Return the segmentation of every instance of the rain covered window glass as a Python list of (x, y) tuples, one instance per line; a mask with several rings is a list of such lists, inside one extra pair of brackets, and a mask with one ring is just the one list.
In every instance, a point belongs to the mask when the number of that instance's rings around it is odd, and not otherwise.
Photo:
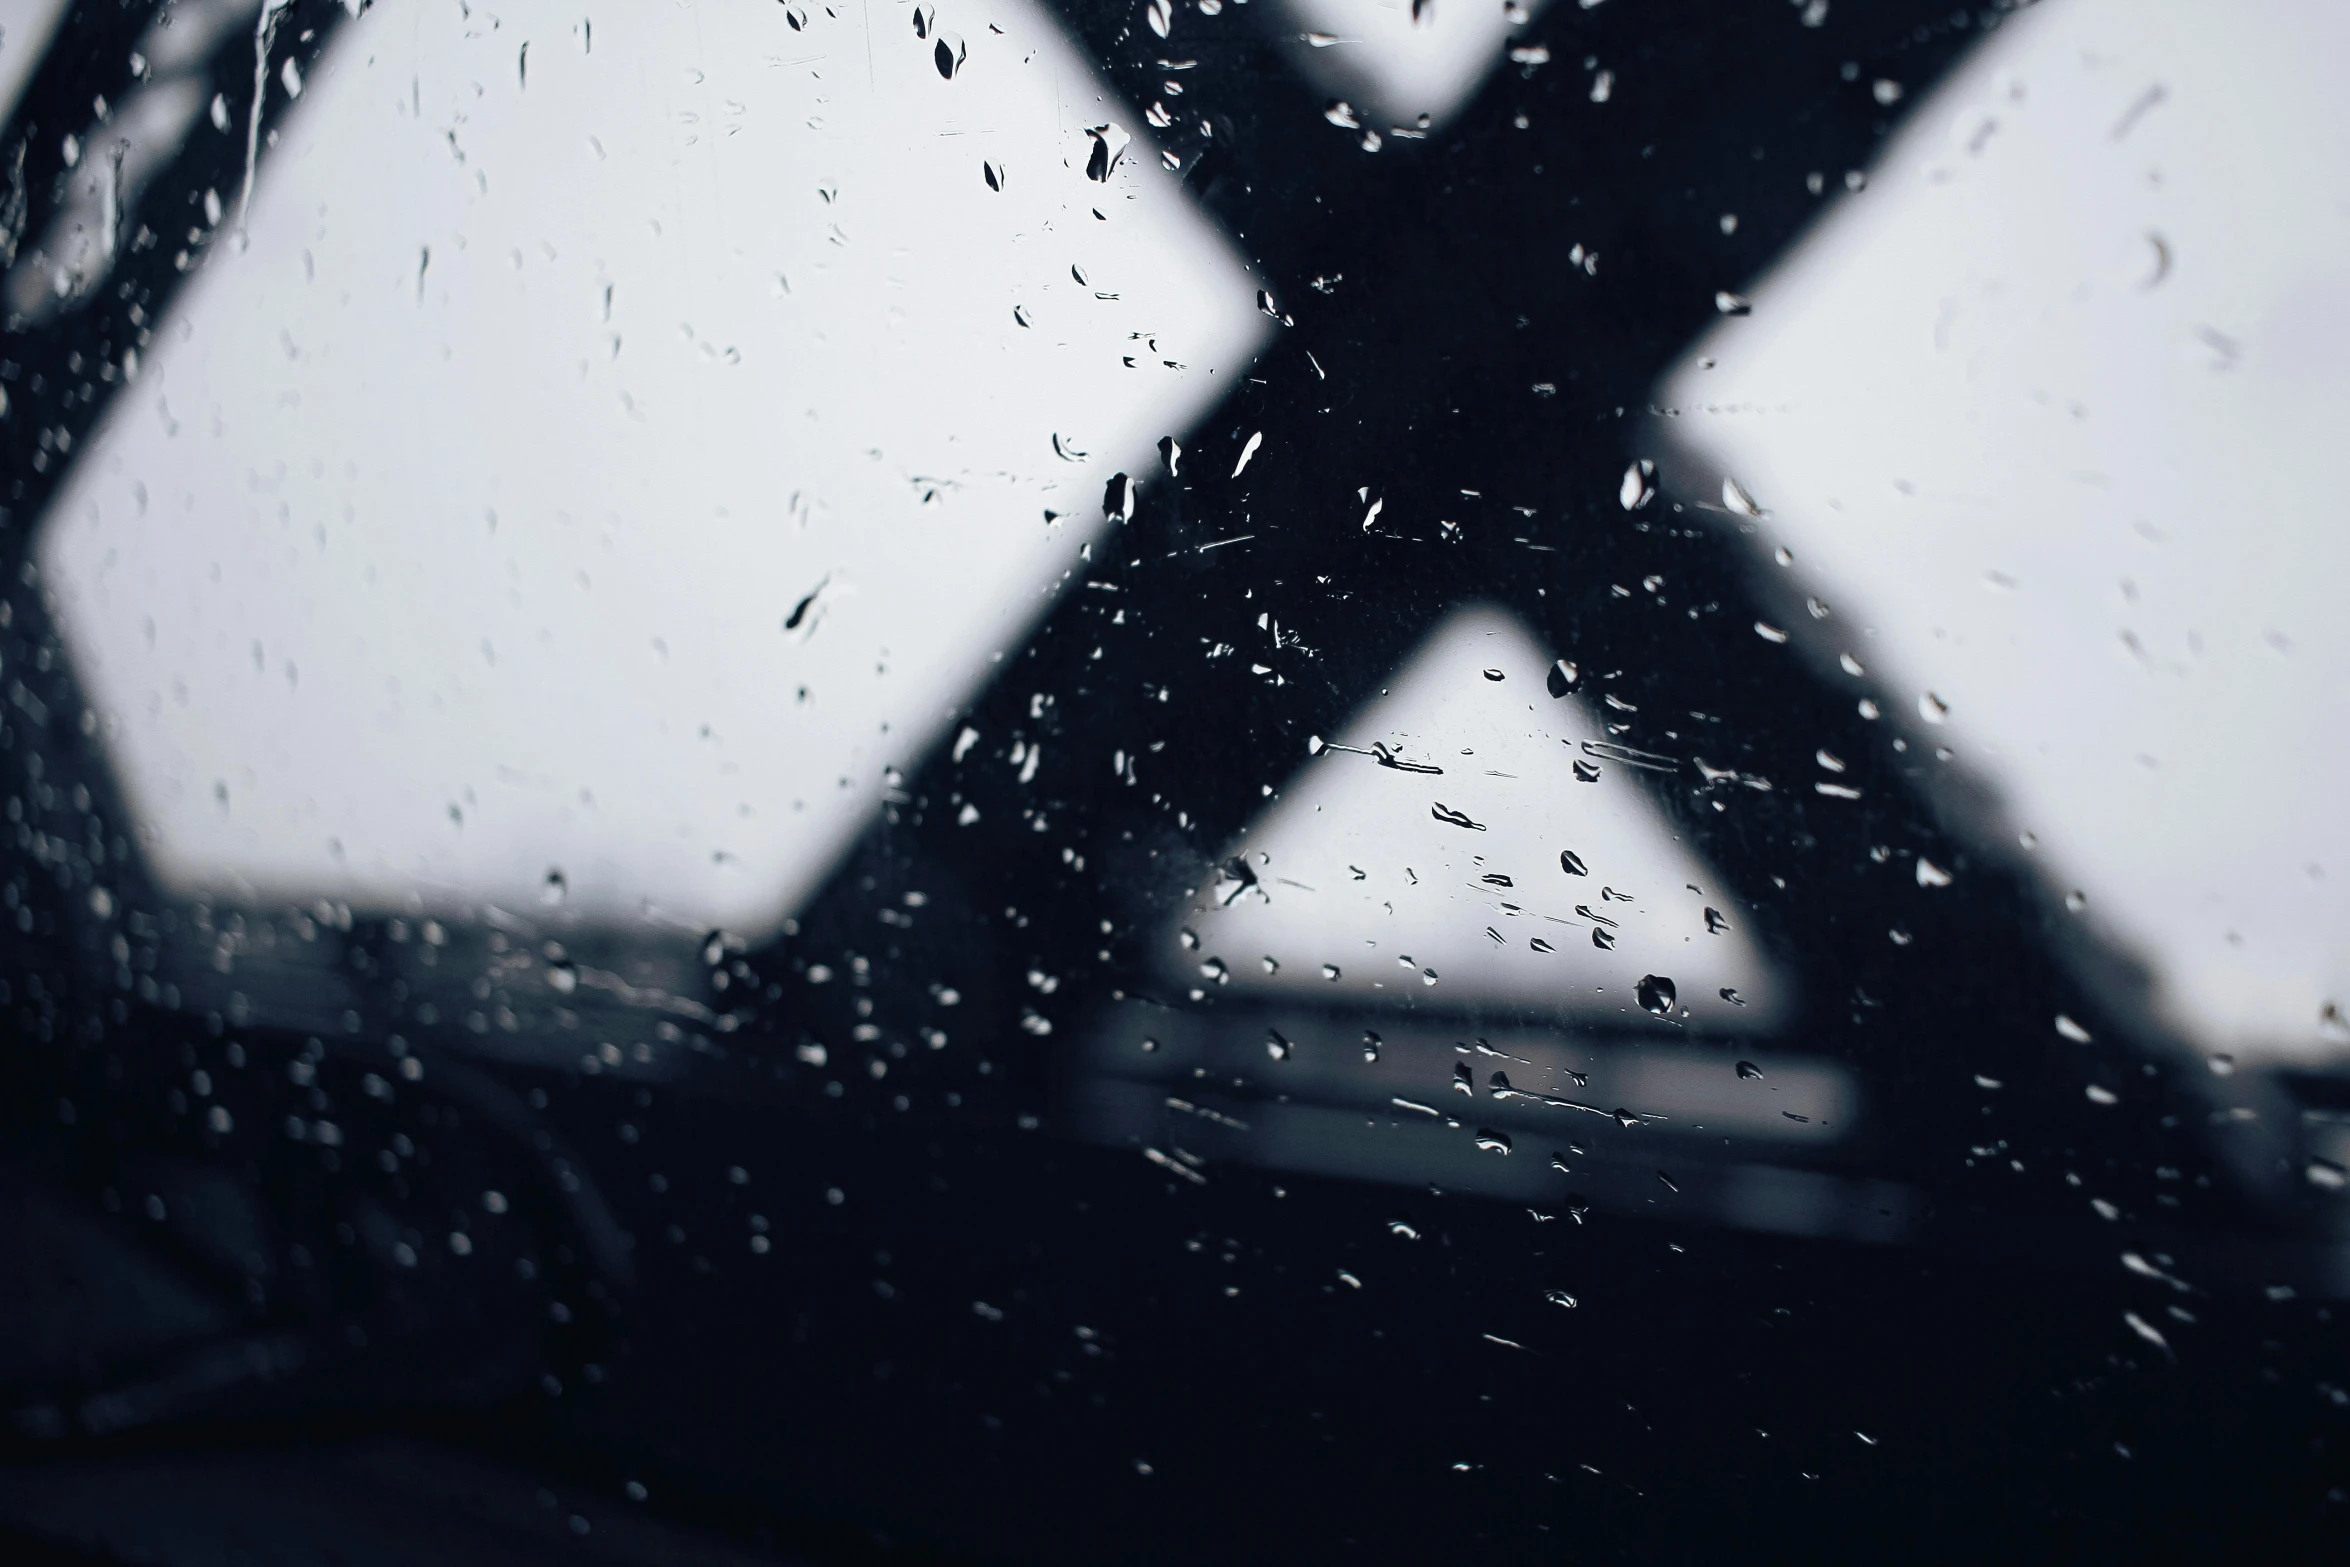
[(1549, 0), (514, 0), (0, 0), (0, 1237), (0, 1532), (34, 1550), (193, 1563), (240, 1530), (335, 1559), (915, 1560), (1544, 1559), (1817, 1549), (1895, 1558), (2011, 1548), (2319, 1556), (2350, 1532), (2350, 893), (2337, 433), (2350, 419), (2350, 16), (2316, 0)]

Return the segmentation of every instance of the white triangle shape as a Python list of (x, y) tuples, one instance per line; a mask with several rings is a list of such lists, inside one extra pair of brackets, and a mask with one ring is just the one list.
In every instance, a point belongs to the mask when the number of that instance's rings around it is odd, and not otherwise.
[[(1633, 766), (1592, 756), (1583, 743), (1616, 751), (1587, 690), (1554, 700), (1544, 684), (1551, 661), (1513, 613), (1478, 604), (1446, 618), (1381, 694), (1226, 851), (1244, 857), (1254, 884), (1231, 875), (1200, 889), (1167, 944), (1170, 966), (1195, 987), (1268, 998), (1460, 1008), (1515, 1006), (1584, 1019), (1641, 1020), (1640, 981), (1654, 974), (1674, 982), (1673, 1021), (1714, 1029), (1756, 1029), (1786, 1010), (1790, 987), (1751, 941), (1751, 922), (1716, 874), (1671, 827)], [(1441, 773), (1382, 764), (1376, 751)], [(1568, 874), (1561, 851), (1576, 855), (1587, 874)]]

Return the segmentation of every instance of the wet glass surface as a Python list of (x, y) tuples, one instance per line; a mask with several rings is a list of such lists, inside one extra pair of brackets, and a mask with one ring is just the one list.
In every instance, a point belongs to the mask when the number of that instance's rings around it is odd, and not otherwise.
[(2326, 5), (1341, 0), (516, 6), (285, 0), (0, 5), (1, 1038), (2, 1527), (39, 1549), (194, 1562), (231, 1537), (299, 1559), (1032, 1560), (1971, 1554), (2052, 1540), (2071, 1553), (2327, 1555), (2350, 1520), (2350, 957), (2335, 432), (2350, 409), (2350, 122), (2328, 75), (2350, 37)]

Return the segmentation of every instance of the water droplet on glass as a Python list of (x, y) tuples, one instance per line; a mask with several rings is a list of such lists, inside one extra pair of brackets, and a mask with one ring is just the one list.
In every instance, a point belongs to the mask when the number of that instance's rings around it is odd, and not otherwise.
[(1619, 501), (1624, 510), (1633, 511), (1647, 506), (1655, 497), (1656, 487), (1653, 481), (1654, 463), (1644, 459), (1633, 462), (1626, 468), (1619, 489)]
[(1177, 476), (1182, 453), (1181, 445), (1171, 436), (1165, 436), (1159, 441), (1157, 449), (1170, 477)]
[(1464, 1063), (1455, 1063), (1453, 1070), (1452, 1087), (1457, 1091), (1466, 1095), (1474, 1095), (1474, 1079), (1470, 1068)]
[(1002, 166), (992, 161), (983, 160), (982, 171), (984, 180), (989, 189), (1000, 192), (1005, 188), (1006, 175)]
[(1437, 821), (1469, 830), (1486, 831), (1485, 827), (1462, 812), (1438, 802), (1431, 805), (1431, 815)]
[(1113, 123), (1088, 128), (1086, 133), (1093, 143), (1085, 172), (1089, 179), (1099, 182), (1106, 182), (1123, 157), (1131, 141), (1131, 135), (1118, 125)]
[(1567, 874), (1577, 876), (1587, 876), (1589, 872), (1585, 863), (1576, 852), (1570, 849), (1561, 849), (1559, 857), (1561, 868)]
[(1743, 1007), (1747, 1004), (1745, 1000), (1734, 987), (1722, 987), (1718, 993), (1722, 999), (1730, 1004)]
[(1555, 699), (1567, 696), (1580, 685), (1580, 672), (1577, 663), (1562, 659), (1555, 662), (1546, 674), (1546, 688), (1550, 696)]
[(1513, 1151), (1513, 1143), (1508, 1134), (1480, 1127), (1474, 1139), (1474, 1145), (1480, 1150), (1508, 1155)]
[(1390, 1233), (1400, 1238), (1411, 1240), (1417, 1240), (1421, 1238), (1418, 1230), (1407, 1222), (1400, 1220), (1390, 1221), (1388, 1226)]
[(1146, 21), (1153, 33), (1161, 39), (1169, 37), (1172, 20), (1172, 9), (1171, 0), (1150, 0), (1146, 10)]
[(949, 33), (940, 33), (937, 37), (933, 53), (934, 64), (943, 79), (952, 80), (965, 63), (966, 49), (963, 40), (957, 35)]
[(1636, 988), (1636, 999), (1643, 1009), (1658, 1017), (1670, 1017), (1677, 1002), (1676, 986), (1668, 976), (1645, 975), (1639, 981)]
[(1547, 954), (1555, 952), (1553, 945), (1543, 938), (1537, 937), (1531, 939), (1529, 943), (1530, 949), (1536, 953)]
[(1747, 296), (1727, 291), (1717, 291), (1715, 298), (1715, 305), (1718, 312), (1726, 316), (1743, 316), (1751, 313), (1752, 305), (1751, 301)]
[(1327, 105), (1324, 112), (1325, 119), (1332, 125), (1349, 130), (1361, 129), (1360, 122), (1350, 104), (1343, 100), (1333, 99)]
[(1735, 1063), (1735, 1075), (1742, 1080), (1761, 1080), (1765, 1075), (1758, 1066), (1751, 1061), (1741, 1060)]
[(1579, 782), (1590, 783), (1598, 781), (1601, 776), (1601, 770), (1596, 766), (1586, 761), (1579, 759), (1572, 764), (1572, 774)]
[(1268, 1028), (1266, 1044), (1268, 1054), (1274, 1061), (1285, 1061), (1290, 1059), (1294, 1048), (1291, 1041), (1277, 1031)]
[(1135, 503), (1135, 487), (1129, 476), (1122, 472), (1113, 476), (1106, 487), (1103, 505), (1105, 519), (1112, 523), (1123, 524), (1131, 520)]
[(1499, 682), (1505, 679), (1505, 672), (1498, 668), (1488, 667), (1483, 670), (1484, 677), (1490, 681)]
[(1261, 430), (1251, 434), (1243, 446), (1242, 450), (1231, 474), (1233, 478), (1239, 477), (1263, 443), (1263, 434)]
[(569, 995), (575, 992), (579, 981), (578, 969), (570, 961), (557, 961), (548, 965), (547, 980), (550, 988), (560, 995)]
[(1220, 985), (1229, 983), (1229, 968), (1220, 958), (1211, 957), (1200, 964), (1200, 973)]
[(912, 12), (912, 26), (917, 38), (928, 39), (935, 17), (935, 6), (917, 5)]
[(2056, 1016), (2054, 1026), (2059, 1035), (2073, 1042), (2086, 1044), (2092, 1041), (2092, 1035), (2088, 1030), (2067, 1015), (2061, 1013)]
[(1567, 1309), (1574, 1309), (1580, 1304), (1574, 1295), (1564, 1290), (1554, 1289), (1545, 1292), (1544, 1298), (1551, 1303)]
[(560, 868), (550, 868), (542, 884), (539, 900), (543, 906), (553, 907), (562, 903), (567, 895), (567, 880)]
[(1256, 296), (1257, 308), (1266, 316), (1278, 319), (1279, 313), (1274, 297), (1269, 291), (1260, 289)]
[(1920, 887), (1937, 888), (1949, 886), (1952, 881), (1952, 874), (1920, 855), (1915, 862), (1915, 880)]
[(1928, 691), (1919, 696), (1917, 706), (1921, 717), (1928, 723), (1939, 725), (1946, 721), (1950, 711), (1948, 705), (1935, 693)]
[(1704, 909), (1704, 920), (1707, 931), (1712, 934), (1718, 934), (1730, 929), (1729, 920), (1718, 910), (1709, 906)]
[(1375, 1031), (1364, 1030), (1362, 1046), (1364, 1061), (1374, 1063), (1378, 1061), (1383, 1040)]
[(2341, 1164), (2323, 1157), (2311, 1156), (2305, 1168), (2305, 1176), (2310, 1184), (2329, 1191), (2340, 1191), (2350, 1186), (2350, 1172)]
[(1734, 478), (1724, 477), (1721, 488), (1721, 496), (1724, 506), (1733, 513), (1752, 518), (1758, 518), (1764, 515), (1763, 510), (1749, 493)]
[(1592, 945), (1601, 950), (1612, 950), (1615, 944), (1615, 939), (1612, 934), (1603, 928), (1594, 927), (1591, 933)]
[(1340, 980), (1342, 976), (1340, 967), (1334, 964), (1326, 963), (1321, 966), (1323, 976), (1327, 981), (1336, 982)]

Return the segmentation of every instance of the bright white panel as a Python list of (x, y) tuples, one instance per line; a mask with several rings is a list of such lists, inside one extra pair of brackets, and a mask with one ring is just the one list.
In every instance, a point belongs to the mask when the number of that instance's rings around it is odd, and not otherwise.
[[(1472, 606), (1447, 617), (1363, 713), (1313, 762), (1228, 852), (1246, 855), (1256, 886), (1229, 879), (1206, 888), (1181, 923), (1197, 942), (1168, 933), (1169, 970), (1197, 985), (1262, 997), (1442, 1006), (1512, 1005), (1641, 1021), (1636, 985), (1647, 974), (1670, 978), (1679, 999), (1673, 1015), (1715, 1028), (1759, 1027), (1782, 1009), (1786, 991), (1751, 941), (1744, 909), (1660, 813), (1634, 767), (1601, 760), (1595, 782), (1574, 775), (1586, 741), (1606, 746), (1605, 728), (1576, 695), (1554, 700), (1544, 688), (1549, 658), (1508, 611)], [(1381, 764), (1374, 747), (1429, 773)], [(1577, 855), (1584, 874), (1563, 870), (1562, 850)]]
[(1035, 6), (1011, 0), (941, 6), (934, 37), (915, 36), (912, 7), (733, 2), (598, 10), (521, 5), (493, 14), (442, 2), (370, 9), (336, 36), (262, 171), (241, 253), (231, 191), (222, 230), (51, 514), (40, 549), (74, 655), (166, 882), (185, 893), (438, 905), (536, 900), (551, 869), (567, 878), (567, 915), (760, 929), (803, 899), (904, 767), (1034, 621), (1102, 523), (1104, 483), (1214, 401), (1260, 338), (1252, 278), (1139, 139), (1104, 184), (1086, 178), (1090, 126), (1137, 124)]
[[(1896, 716), (1995, 793), (1985, 837), (2017, 854), (2027, 832), (2054, 887), (2086, 891), (2085, 920), (2148, 967), (2163, 1020), (2211, 1048), (2304, 1059), (2350, 1038), (2323, 1010), (2350, 1001), (2349, 624), (2338, 603), (2350, 556), (2340, 453), (2350, 411), (2350, 115), (2337, 78), (2350, 53), (2350, 10), (2327, 3), (2064, 0), (2012, 19), (1914, 116), (1861, 193), (1846, 200), (1669, 379), (1698, 474), (1734, 476), (1769, 513), (1752, 533), (1761, 572), (1830, 603), (1832, 619), (1788, 618), (1824, 670), (1846, 650), (1899, 699)], [(1949, 708), (1940, 728), (1919, 717), (1929, 691)], [(1794, 551), (1791, 572), (1759, 563), (1780, 544)]]

